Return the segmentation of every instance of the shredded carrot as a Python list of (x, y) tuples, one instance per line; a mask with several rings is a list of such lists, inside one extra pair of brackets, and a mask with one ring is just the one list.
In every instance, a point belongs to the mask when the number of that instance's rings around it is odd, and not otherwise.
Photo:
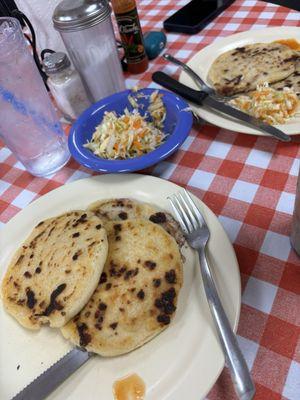
[(142, 149), (142, 146), (140, 142), (136, 140), (134, 140), (133, 143), (134, 147), (135, 145), (137, 149), (140, 150)]
[(139, 132), (139, 137), (142, 138), (144, 138), (146, 136), (147, 132), (145, 130), (143, 131), (140, 133)]
[(142, 120), (138, 119), (134, 121), (133, 124), (133, 128), (138, 129), (141, 127), (141, 121)]

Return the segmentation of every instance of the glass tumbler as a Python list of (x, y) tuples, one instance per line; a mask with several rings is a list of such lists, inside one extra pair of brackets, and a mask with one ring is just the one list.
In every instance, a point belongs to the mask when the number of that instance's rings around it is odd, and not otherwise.
[(66, 137), (58, 120), (56, 113), (38, 70), (34, 62), (30, 49), (25, 40), (19, 21), (14, 18), (0, 18), (0, 137), (17, 158), (32, 175), (39, 176), (46, 176), (53, 173), (66, 164), (70, 157)]

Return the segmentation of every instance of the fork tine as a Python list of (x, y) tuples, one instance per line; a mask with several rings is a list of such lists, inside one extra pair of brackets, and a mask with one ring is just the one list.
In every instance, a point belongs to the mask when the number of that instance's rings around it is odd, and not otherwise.
[[(167, 197), (167, 198), (170, 202), (170, 203), (178, 221), (179, 222), (181, 227), (184, 232), (188, 233), (188, 230), (186, 225), (185, 222), (181, 216), (181, 215), (175, 204), (175, 201), (171, 198), (173, 197)], [(174, 198), (174, 195), (173, 196)]]
[(201, 225), (198, 220), (195, 216), (193, 211), (187, 202), (181, 192), (180, 194), (179, 192), (178, 196), (180, 199), (182, 204), (185, 209), (187, 217), (188, 217), (192, 225), (195, 230), (201, 227)]
[(178, 208), (181, 214), (181, 216), (184, 220), (187, 228), (188, 233), (191, 233), (194, 229), (193, 225), (191, 221), (188, 213), (185, 209), (180, 200), (180, 198), (179, 193), (176, 195), (174, 195), (174, 198)]
[(179, 200), (177, 195), (173, 195), (172, 198), (172, 204), (174, 208), (174, 211), (176, 208), (176, 215), (180, 217), (179, 221), (183, 221), (181, 223), (182, 226), (184, 226), (184, 230), (188, 233), (190, 233), (193, 229), (193, 228), (189, 219), (188, 218), (186, 213)]
[(200, 222), (201, 226), (204, 225), (206, 225), (206, 223), (200, 211), (196, 205), (194, 201), (188, 192), (189, 191), (184, 190), (185, 195), (189, 203), (189, 204), (193, 210), (194, 213), (196, 217)]

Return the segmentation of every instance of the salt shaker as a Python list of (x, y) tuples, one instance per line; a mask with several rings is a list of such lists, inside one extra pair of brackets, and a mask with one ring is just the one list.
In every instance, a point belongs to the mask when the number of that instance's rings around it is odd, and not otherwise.
[(53, 15), (53, 20), (54, 28), (59, 31), (66, 47), (72, 62), (79, 73), (88, 91), (91, 101), (95, 102), (107, 96), (125, 89), (124, 79), (119, 58), (111, 20), (111, 10), (107, 0), (63, 0), (55, 9)]
[(57, 52), (46, 55), (43, 61), (44, 70), (49, 77), (47, 83), (53, 96), (54, 97), (59, 108), (67, 119), (71, 121), (75, 120), (84, 110), (90, 106), (90, 102), (87, 97), (86, 91), (79, 75), (71, 66), (70, 60), (66, 54), (62, 52)]
[(299, 173), (298, 180), (297, 182), (296, 197), (295, 201), (293, 217), (292, 222), (291, 239), (291, 243), (294, 249), (300, 257), (300, 171)]

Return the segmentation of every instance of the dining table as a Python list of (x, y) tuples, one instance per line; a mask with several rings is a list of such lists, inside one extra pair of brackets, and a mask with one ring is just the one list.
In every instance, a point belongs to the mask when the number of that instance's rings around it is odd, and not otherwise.
[[(154, 166), (139, 172), (163, 178), (186, 188), (201, 199), (217, 216), (233, 245), (239, 264), (242, 287), (242, 303), (237, 334), (238, 341), (254, 380), (256, 388), (255, 400), (300, 400), (300, 259), (289, 243), (299, 164), (299, 137), (294, 135), (289, 143), (280, 142), (271, 137), (238, 133), (197, 120), (187, 138), (175, 154)], [(193, 35), (166, 32), (167, 38), (166, 51), (185, 63), (197, 52), (220, 38), (240, 32), (278, 26), (278, 33), (286, 26), (300, 27), (300, 12), (267, 2), (252, 0), (237, 0), (198, 33)], [(34, 200), (63, 185), (96, 174), (72, 160), (58, 172), (46, 178), (33, 177), (0, 141), (0, 230), (16, 214)], [(143, 32), (163, 29), (163, 20), (186, 4), (186, 0), (142, 0), (137, 2)], [(180, 72), (177, 66), (168, 64), (161, 55), (150, 62), (147, 72), (137, 75), (125, 74), (127, 88), (138, 87), (160, 88), (152, 80), (152, 73), (159, 70), (178, 78)], [(225, 367), (214, 386), (207, 395), (208, 400), (236, 400), (228, 369)], [(65, 130), (67, 135), (70, 127), (65, 123)]]

